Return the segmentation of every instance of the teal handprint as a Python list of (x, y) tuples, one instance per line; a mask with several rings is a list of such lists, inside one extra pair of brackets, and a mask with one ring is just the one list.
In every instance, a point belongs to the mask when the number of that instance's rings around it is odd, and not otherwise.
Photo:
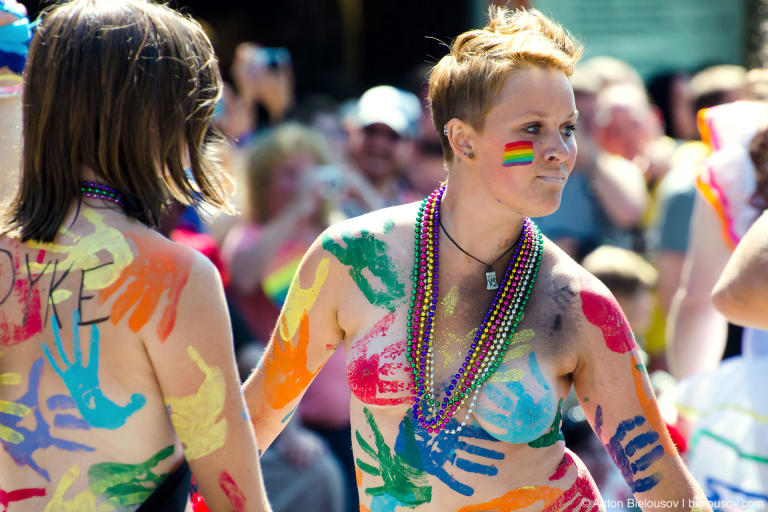
[(82, 353), (79, 336), (79, 328), (80, 316), (76, 309), (73, 313), (73, 351), (74, 361), (70, 362), (62, 346), (58, 325), (58, 319), (54, 318), (52, 325), (57, 351), (66, 368), (62, 371), (45, 343), (42, 347), (46, 358), (57, 374), (61, 377), (75, 402), (83, 418), (91, 425), (97, 428), (116, 429), (124, 425), (128, 417), (143, 407), (146, 402), (144, 395), (136, 393), (132, 394), (129, 403), (124, 406), (119, 406), (105, 396), (100, 387), (98, 376), (100, 338), (99, 330), (96, 324), (91, 324), (89, 356), (87, 366), (83, 365)]

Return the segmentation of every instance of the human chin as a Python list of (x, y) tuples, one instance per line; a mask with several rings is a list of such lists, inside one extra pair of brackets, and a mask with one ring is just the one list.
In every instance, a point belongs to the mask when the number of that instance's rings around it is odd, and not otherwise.
[(542, 194), (536, 204), (531, 207), (532, 212), (526, 215), (530, 217), (542, 217), (550, 215), (556, 212), (560, 208), (563, 187), (560, 185), (554, 189)]

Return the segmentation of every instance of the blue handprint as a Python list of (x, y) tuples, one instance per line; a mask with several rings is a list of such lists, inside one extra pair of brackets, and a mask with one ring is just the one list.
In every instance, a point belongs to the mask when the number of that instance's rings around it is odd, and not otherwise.
[[(90, 424), (82, 418), (68, 413), (57, 413), (54, 418), (54, 426), (60, 428), (89, 430), (92, 428)], [(50, 411), (64, 410), (76, 408), (77, 404), (70, 396), (62, 394), (58, 394), (50, 397), (45, 401)]]
[(483, 399), (475, 406), (475, 414), (478, 419), (490, 425), (489, 433), (499, 440), (515, 443), (527, 443), (537, 439), (551, 429), (557, 412), (557, 402), (549, 384), (540, 369), (534, 352), (529, 355), (529, 367), (532, 375), (541, 391), (537, 400), (523, 383), (515, 379), (507, 381), (489, 381), (483, 390)]
[[(603, 437), (603, 410), (599, 404), (596, 409), (595, 422), (595, 431), (605, 446), (625, 480), (633, 492), (641, 492), (649, 490), (657, 484), (661, 477), (661, 473), (654, 473), (649, 476), (636, 479), (636, 474), (646, 470), (658, 459), (664, 455), (664, 449), (659, 442), (659, 435), (651, 429), (638, 434), (624, 445), (622, 443), (627, 434), (646, 423), (646, 419), (642, 415), (620, 422), (614, 435), (606, 442)], [(651, 445), (655, 445), (650, 451), (632, 461), (629, 459), (639, 453), (639, 450)]]
[[(446, 466), (452, 465), (466, 472), (491, 476), (497, 474), (498, 470), (496, 466), (472, 461), (457, 454), (458, 451), (495, 461), (504, 460), (504, 453), (475, 444), (471, 444), (471, 440), (479, 440), (500, 442), (478, 425), (466, 425), (458, 436), (468, 439), (470, 443), (456, 438), (457, 434), (449, 434), (444, 431), (434, 436), (430, 435), (422, 426), (415, 422), (409, 412), (399, 426), (399, 433), (395, 443), (395, 452), (410, 465), (436, 477), (455, 491), (466, 496), (474, 495), (474, 488), (460, 482), (451, 475)], [(452, 430), (458, 426), (458, 420), (452, 419), (446, 428)]]
[(73, 313), (73, 349), (74, 361), (70, 362), (62, 346), (57, 320), (55, 316), (52, 325), (57, 351), (67, 368), (63, 371), (58, 365), (45, 344), (42, 347), (48, 361), (59, 376), (61, 377), (75, 402), (83, 418), (91, 425), (97, 428), (116, 429), (124, 425), (128, 417), (143, 407), (146, 402), (145, 396), (137, 393), (132, 394), (129, 403), (124, 406), (120, 406), (108, 399), (100, 388), (98, 374), (100, 333), (96, 324), (91, 324), (89, 358), (87, 366), (83, 366), (82, 354), (79, 336), (79, 330), (80, 315), (76, 309)]
[(36, 423), (34, 431), (18, 425), (22, 418), (16, 415), (0, 413), (0, 424), (19, 433), (23, 438), (22, 442), (16, 443), (1, 442), (6, 451), (19, 466), (27, 465), (44, 478), (50, 482), (49, 473), (37, 465), (33, 458), (34, 452), (40, 449), (48, 448), (52, 446), (63, 450), (74, 451), (95, 451), (92, 447), (70, 441), (52, 437), (50, 433), (50, 427), (46, 422), (39, 408), (39, 402), (38, 393), (44, 362), (43, 358), (39, 358), (33, 364), (30, 371), (28, 385), (28, 390), (16, 403), (25, 406), (33, 411)]

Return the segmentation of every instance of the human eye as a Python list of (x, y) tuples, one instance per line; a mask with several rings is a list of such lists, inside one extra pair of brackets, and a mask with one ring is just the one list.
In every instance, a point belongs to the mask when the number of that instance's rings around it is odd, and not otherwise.
[(541, 130), (541, 124), (537, 122), (538, 123), (533, 123), (526, 126), (523, 129), (524, 132), (534, 135), (539, 134)]
[(564, 127), (563, 130), (563, 134), (567, 137), (571, 137), (573, 134), (577, 129), (577, 125), (574, 123), (575, 124), (570, 124)]

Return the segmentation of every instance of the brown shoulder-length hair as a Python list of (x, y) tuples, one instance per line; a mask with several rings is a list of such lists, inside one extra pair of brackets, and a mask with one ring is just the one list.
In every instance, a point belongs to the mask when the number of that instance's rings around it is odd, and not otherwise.
[(23, 103), (23, 163), (19, 190), (8, 210), (6, 220), (11, 231), (17, 231), (23, 240), (52, 241), (73, 199), (78, 196), (84, 168), (90, 169), (98, 180), (117, 189), (125, 196), (123, 211), (151, 227), (157, 225), (162, 210), (171, 198), (190, 204), (227, 211), (226, 184), (213, 150), (220, 139), (209, 126), (221, 89), (221, 77), (211, 43), (197, 22), (167, 7), (144, 0), (75, 0), (51, 7), (40, 16), (42, 20), (31, 43), (24, 78)]

